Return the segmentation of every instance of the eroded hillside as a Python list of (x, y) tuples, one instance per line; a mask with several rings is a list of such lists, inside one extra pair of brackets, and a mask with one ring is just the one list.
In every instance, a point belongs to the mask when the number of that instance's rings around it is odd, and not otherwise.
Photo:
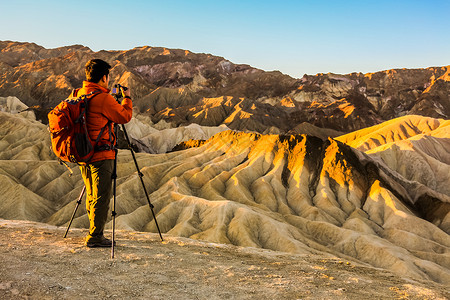
[[(433, 188), (433, 178), (424, 183), (408, 180), (385, 163), (338, 141), (305, 135), (266, 135), (229, 131), (224, 131), (203, 142), (188, 142), (181, 146), (187, 149), (164, 154), (152, 154), (138, 153), (137, 157), (157, 216), (159, 226), (165, 235), (301, 254), (317, 254), (327, 257), (341, 257), (389, 270), (403, 276), (449, 284), (450, 278), (448, 259), (450, 243), (449, 232), (449, 196), (446, 191)], [(76, 169), (73, 176), (51, 157), (45, 126), (19, 116), (0, 113), (2, 120), (1, 136), (2, 158), (0, 162), (1, 186), (0, 217), (6, 219), (26, 219), (64, 227), (69, 220), (82, 187), (81, 177)], [(120, 150), (118, 160), (117, 228), (129, 230), (156, 232), (155, 224), (144, 196), (134, 164), (128, 151)], [(86, 228), (88, 220), (82, 204), (72, 226)], [(24, 139), (30, 136), (34, 139), (28, 145)]]

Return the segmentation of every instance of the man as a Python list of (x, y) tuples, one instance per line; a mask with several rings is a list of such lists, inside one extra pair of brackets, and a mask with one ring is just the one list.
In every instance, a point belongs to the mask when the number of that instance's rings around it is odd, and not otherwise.
[(88, 247), (111, 247), (112, 243), (109, 239), (105, 238), (103, 234), (109, 208), (110, 201), (112, 194), (112, 175), (114, 167), (116, 137), (114, 133), (114, 123), (119, 124), (124, 124), (130, 121), (132, 116), (132, 103), (129, 89), (125, 91), (122, 88), (122, 94), (124, 98), (120, 104), (115, 99), (109, 92), (109, 70), (111, 67), (108, 63), (100, 59), (94, 59), (87, 62), (85, 67), (86, 79), (83, 83), (83, 87), (77, 91), (77, 96), (82, 95), (97, 91), (101, 92), (89, 100), (89, 107), (87, 115), (87, 126), (91, 140), (94, 142), (101, 133), (101, 136), (97, 144), (95, 152), (93, 156), (89, 162), (80, 166), (81, 172), (86, 188), (86, 208), (89, 218), (90, 223), (89, 234), (87, 235), (85, 245)]

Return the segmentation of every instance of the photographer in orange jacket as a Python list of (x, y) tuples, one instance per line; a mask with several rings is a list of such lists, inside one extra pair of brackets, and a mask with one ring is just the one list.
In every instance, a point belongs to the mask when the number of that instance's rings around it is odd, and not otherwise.
[[(85, 67), (86, 79), (83, 83), (83, 87), (76, 91), (76, 95), (83, 95), (95, 91), (100, 91), (101, 93), (93, 97), (89, 103), (89, 109), (87, 115), (87, 127), (91, 141), (95, 141), (101, 132), (101, 136), (97, 144), (94, 155), (89, 162), (80, 166), (81, 172), (86, 188), (86, 208), (89, 218), (90, 224), (89, 233), (86, 238), (85, 245), (88, 247), (111, 247), (112, 243), (110, 239), (105, 238), (103, 234), (112, 193), (112, 175), (114, 167), (116, 137), (114, 131), (114, 123), (119, 124), (124, 124), (130, 122), (132, 115), (132, 103), (130, 95), (130, 89), (120, 89), (124, 98), (119, 104), (114, 97), (110, 95), (109, 82), (109, 71), (111, 67), (108, 63), (100, 59), (94, 59), (87, 62)], [(101, 129), (106, 126), (106, 131)]]

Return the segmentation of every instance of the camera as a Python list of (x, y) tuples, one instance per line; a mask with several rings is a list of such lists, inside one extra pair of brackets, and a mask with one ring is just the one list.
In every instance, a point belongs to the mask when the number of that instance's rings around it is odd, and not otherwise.
[(119, 84), (115, 84), (112, 90), (111, 94), (117, 99), (122, 98), (123, 94), (122, 95), (122, 90), (124, 91), (128, 90), (128, 87)]

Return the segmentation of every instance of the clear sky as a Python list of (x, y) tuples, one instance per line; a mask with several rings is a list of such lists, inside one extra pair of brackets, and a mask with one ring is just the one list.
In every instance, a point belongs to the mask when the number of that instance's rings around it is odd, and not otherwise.
[(304, 74), (329, 73), (372, 72), (394, 68), (417, 68), (450, 65), (450, 0), (403, 0), (315, 1), (311, 0), (285, 1), (260, 0), (256, 1), (234, 0), (220, 1), (192, 0), (188, 1), (174, 0), (126, 0), (122, 1), (110, 0), (73, 1), (55, 0), (0, 0), (0, 40), (34, 42), (47, 48), (52, 48), (75, 44), (82, 44), (94, 50), (123, 50), (145, 45), (181, 49), (221, 56), (235, 63), (245, 63), (264, 70), (277, 70), (298, 78)]

